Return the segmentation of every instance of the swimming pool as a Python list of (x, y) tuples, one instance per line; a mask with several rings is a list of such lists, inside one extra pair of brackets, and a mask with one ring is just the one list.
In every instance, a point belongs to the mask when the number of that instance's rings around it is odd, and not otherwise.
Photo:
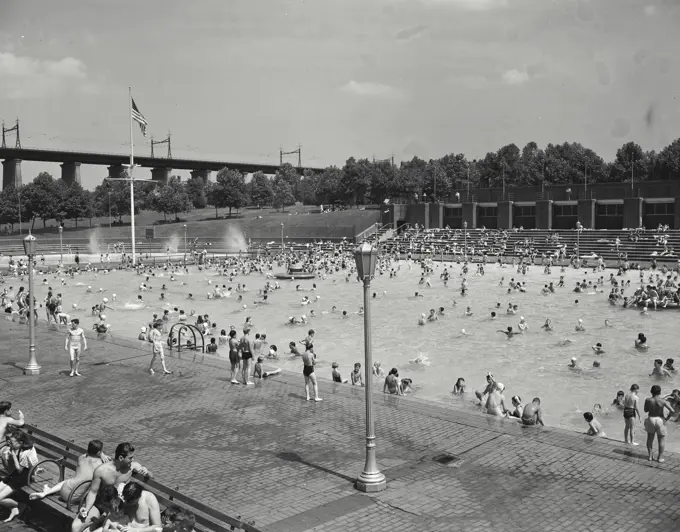
[[(610, 405), (618, 390), (627, 391), (632, 383), (640, 384), (640, 411), (652, 384), (659, 383), (665, 395), (679, 386), (677, 377), (658, 382), (649, 376), (655, 358), (665, 359), (676, 355), (678, 310), (654, 311), (643, 317), (638, 311), (609, 306), (607, 299), (609, 284), (604, 285), (605, 293), (572, 293), (576, 280), (608, 278), (611, 271), (596, 273), (568, 268), (562, 275), (557, 267), (547, 276), (539, 265), (523, 276), (511, 267), (486, 266), (486, 276), (467, 275), (469, 291), (465, 298), (459, 294), (461, 265), (436, 263), (431, 288), (418, 284), (421, 268), (401, 262), (397, 277), (390, 279), (388, 274), (377, 276), (370, 289), (379, 295), (372, 301), (373, 361), (380, 361), (385, 371), (397, 367), (401, 377), (412, 377), (417, 397), (474, 409), (472, 402), (450, 395), (457, 377), (465, 377), (469, 392), (484, 387), (487, 370), (506, 385), (505, 398), (520, 395), (525, 403), (540, 396), (544, 408), (546, 424), (583, 432), (587, 427), (581, 414), (599, 402), (605, 411), (600, 418), (609, 437), (622, 440), (623, 424), (622, 413)], [(111, 302), (113, 292), (117, 295), (116, 310), (106, 312), (113, 335), (136, 340), (140, 326), (148, 324), (153, 314), (173, 307), (208, 315), (219, 331), (233, 324), (240, 330), (247, 315), (253, 319), (253, 333), (266, 333), (269, 344), (276, 344), (281, 355), (277, 366), (301, 373), (301, 361), (286, 354), (288, 342), (302, 340), (310, 327), (316, 330), (317, 376), (330, 381), (332, 362), (338, 361), (343, 378), (348, 378), (354, 362), (363, 362), (363, 316), (357, 313), (362, 303), (362, 286), (354, 279), (348, 284), (341, 273), (327, 279), (280, 281), (281, 289), (270, 294), (270, 305), (252, 305), (265, 281), (264, 275), (237, 276), (231, 287), (243, 282), (250, 289), (240, 304), (235, 297), (208, 301), (206, 295), (216, 283), (229, 285), (228, 278), (192, 268), (190, 275), (178, 275), (174, 283), (160, 273), (148, 282), (154, 289), (143, 293), (144, 304), (137, 303), (138, 287), (145, 278), (117, 270), (96, 280), (93, 273), (84, 273), (62, 286), (50, 275), (48, 283), (64, 296), (66, 311), (79, 318), (87, 331), (95, 321), (89, 309), (101, 300), (100, 287)], [(498, 331), (512, 325), (516, 331), (521, 316), (525, 317), (530, 329), (525, 334), (508, 339)], [(418, 326), (419, 315), (442, 306), (447, 310), (438, 321)], [(680, 450), (678, 424), (669, 423), (668, 450)], [(541, 287), (552, 280), (556, 286), (561, 274), (567, 286), (546, 297), (540, 294)], [(508, 282), (513, 277), (527, 282), (527, 292), (507, 294)], [(316, 314), (307, 325), (287, 325), (288, 316), (310, 315), (311, 308)], [(648, 337), (650, 349), (644, 353), (634, 348), (634, 340), (640, 331)], [(453, 273), (447, 289), (438, 277), (446, 266)], [(625, 292), (630, 296), (640, 280), (637, 272), (628, 273), (632, 286)], [(41, 302), (48, 290), (37, 278), (36, 295)], [(606, 353), (597, 357), (590, 347), (601, 341)], [(571, 357), (577, 357), (582, 369), (573, 370), (566, 367)], [(505, 315), (508, 302), (520, 306), (516, 315)], [(321, 300), (304, 307), (299, 302), (304, 295)], [(546, 333), (541, 327), (547, 317), (552, 319), (554, 330)], [(636, 440), (645, 443), (642, 425), (636, 425)], [(317, 292), (295, 292), (296, 284), (308, 290), (316, 282)], [(167, 284), (166, 301), (159, 300), (161, 284)], [(576, 320), (583, 319), (585, 332), (575, 332)], [(426, 364), (408, 363), (417, 356), (426, 357)], [(474, 315), (465, 316), (465, 307), (470, 306)], [(601, 361), (601, 368), (591, 367), (595, 359)], [(490, 318), (491, 310), (499, 315), (494, 321)], [(342, 318), (342, 310), (348, 310), (348, 318)], [(413, 298), (417, 290), (425, 297)], [(17, 288), (19, 282), (6, 283)], [(94, 292), (85, 292), (89, 284)], [(604, 326), (607, 318), (612, 326)]]

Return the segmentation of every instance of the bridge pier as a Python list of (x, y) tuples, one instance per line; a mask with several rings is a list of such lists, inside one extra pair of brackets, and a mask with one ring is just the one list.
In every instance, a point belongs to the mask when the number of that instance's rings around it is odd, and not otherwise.
[(152, 180), (160, 182), (164, 185), (168, 182), (172, 169), (170, 168), (161, 167), (159, 168), (154, 168), (151, 170)]
[(109, 178), (116, 179), (124, 177), (124, 169), (123, 165), (119, 164), (115, 164), (108, 167), (109, 174)]
[(81, 180), (80, 169), (81, 163), (77, 162), (69, 162), (61, 164), (61, 179), (69, 186), (75, 183), (81, 184)]
[(208, 182), (210, 173), (210, 170), (204, 169), (191, 171), (191, 180), (200, 179), (204, 187), (198, 192), (194, 194), (193, 203), (196, 208), (205, 208), (207, 205), (207, 198), (205, 192), (205, 186)]
[(3, 168), (3, 177), (2, 181), (4, 190), (8, 188), (19, 188), (22, 184), (21, 159), (6, 159), (2, 162)]
[(202, 169), (200, 170), (195, 170), (191, 171), (191, 177), (195, 179), (196, 178), (200, 178), (202, 179), (204, 184), (207, 184), (208, 182), (211, 171), (206, 169)]

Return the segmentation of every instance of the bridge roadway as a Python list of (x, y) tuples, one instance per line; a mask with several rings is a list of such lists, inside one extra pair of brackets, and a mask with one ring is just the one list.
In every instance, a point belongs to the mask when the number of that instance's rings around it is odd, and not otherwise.
[[(129, 155), (75, 151), (7, 148), (0, 148), (0, 158), (3, 162), (3, 189), (8, 186), (22, 185), (21, 166), (22, 161), (35, 161), (61, 163), (62, 171), (62, 178), (69, 183), (80, 182), (80, 164), (109, 166), (109, 177), (120, 177), (124, 169), (124, 165), (129, 164)], [(143, 156), (135, 156), (135, 164), (142, 167), (151, 168), (153, 179), (165, 182), (173, 169), (180, 170), (188, 170), (192, 172), (192, 177), (200, 177), (207, 181), (210, 172), (219, 170), (225, 167), (245, 173), (263, 172), (267, 174), (274, 174), (278, 169), (280, 165), (210, 160), (155, 158)], [(317, 172), (320, 168), (302, 167), (299, 172), (307, 169)]]

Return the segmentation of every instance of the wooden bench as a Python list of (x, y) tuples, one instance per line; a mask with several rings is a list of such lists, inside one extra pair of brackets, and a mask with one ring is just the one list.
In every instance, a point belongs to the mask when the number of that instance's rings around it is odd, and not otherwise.
[[(65, 479), (67, 470), (71, 471), (70, 477), (74, 475), (79, 456), (87, 453), (86, 449), (42, 430), (32, 425), (25, 425), (22, 429), (31, 435), (40, 460), (29, 472), (29, 484), (22, 489), (27, 498), (30, 494), (42, 491), (45, 484), (52, 486)], [(146, 490), (154, 494), (158, 500), (161, 511), (172, 504), (195, 514), (197, 532), (259, 532), (252, 522), (248, 523), (241, 521), (241, 516), (233, 518), (179, 492), (179, 488), (172, 489), (153, 479), (135, 473), (132, 480), (138, 483)], [(40, 509), (58, 518), (65, 531), (70, 531), (71, 525), (92, 481), (88, 480), (80, 483), (72, 489), (66, 501), (61, 501), (57, 495), (30, 502), (23, 519), (30, 524), (31, 512)], [(0, 446), (0, 453), (6, 444), (4, 441)]]

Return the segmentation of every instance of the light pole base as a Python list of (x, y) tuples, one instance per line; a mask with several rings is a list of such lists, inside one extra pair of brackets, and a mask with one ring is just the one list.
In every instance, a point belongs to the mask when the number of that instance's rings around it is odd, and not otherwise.
[(360, 491), (366, 493), (373, 493), (380, 492), (386, 489), (386, 478), (383, 473), (379, 472), (369, 474), (363, 473), (356, 479), (355, 488)]
[(31, 376), (36, 376), (40, 374), (40, 372), (41, 366), (37, 365), (29, 365), (24, 368), (24, 375)]

